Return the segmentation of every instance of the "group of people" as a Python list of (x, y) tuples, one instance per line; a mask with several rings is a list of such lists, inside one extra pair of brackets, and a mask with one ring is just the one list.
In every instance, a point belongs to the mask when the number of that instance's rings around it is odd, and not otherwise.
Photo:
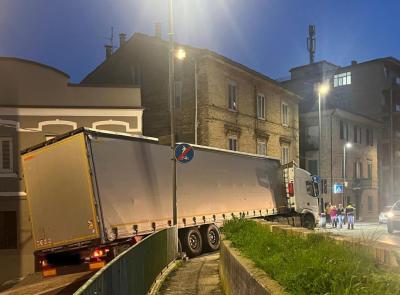
[(347, 228), (350, 229), (354, 229), (355, 213), (355, 207), (350, 203), (344, 208), (342, 204), (339, 204), (338, 207), (329, 203), (328, 204), (325, 209), (326, 218), (326, 222), (331, 224), (333, 229), (334, 228), (342, 228), (347, 222)]

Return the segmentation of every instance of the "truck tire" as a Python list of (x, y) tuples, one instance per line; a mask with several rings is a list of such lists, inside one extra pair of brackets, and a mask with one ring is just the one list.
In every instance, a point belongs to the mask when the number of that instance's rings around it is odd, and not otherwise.
[(184, 230), (182, 234), (182, 248), (188, 257), (195, 257), (201, 254), (203, 249), (203, 246), (202, 237), (199, 230), (195, 227), (191, 227)]
[(313, 215), (311, 214), (306, 214), (302, 216), (302, 226), (305, 228), (312, 230), (315, 228), (315, 219)]
[(394, 231), (393, 227), (393, 223), (389, 221), (387, 223), (387, 229), (389, 234), (392, 234)]
[(210, 225), (205, 225), (201, 227), (200, 231), (202, 236), (204, 252), (209, 252), (218, 250), (220, 246), (220, 233), (218, 227), (214, 224), (208, 224)]

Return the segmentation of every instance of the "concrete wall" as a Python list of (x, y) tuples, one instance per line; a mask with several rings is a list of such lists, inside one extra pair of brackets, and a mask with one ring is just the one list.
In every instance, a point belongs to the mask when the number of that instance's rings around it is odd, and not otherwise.
[(281, 295), (286, 294), (281, 286), (277, 282), (273, 280), (263, 271), (257, 268), (252, 261), (242, 256), (237, 249), (232, 248), (230, 241), (225, 240), (221, 242), (220, 251), (220, 258), (219, 271), (223, 289), (226, 295)]

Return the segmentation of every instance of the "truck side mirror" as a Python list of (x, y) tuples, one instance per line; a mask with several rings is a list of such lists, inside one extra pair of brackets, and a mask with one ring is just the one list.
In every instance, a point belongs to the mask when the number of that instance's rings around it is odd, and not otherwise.
[(313, 197), (318, 197), (320, 195), (319, 191), (319, 187), (318, 183), (311, 181), (306, 181), (306, 187), (308, 195), (309, 195)]

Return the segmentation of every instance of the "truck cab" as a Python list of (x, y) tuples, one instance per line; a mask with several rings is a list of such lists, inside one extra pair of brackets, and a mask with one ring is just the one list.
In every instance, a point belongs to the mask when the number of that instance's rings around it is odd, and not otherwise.
[(318, 184), (313, 181), (310, 173), (303, 169), (299, 168), (294, 163), (285, 167), (284, 168), (284, 176), (287, 190), (286, 190), (288, 201), (288, 206), (293, 211), (301, 215), (302, 223), (303, 226), (309, 228), (314, 228), (319, 219), (318, 210), (318, 199), (319, 193), (318, 188)]

